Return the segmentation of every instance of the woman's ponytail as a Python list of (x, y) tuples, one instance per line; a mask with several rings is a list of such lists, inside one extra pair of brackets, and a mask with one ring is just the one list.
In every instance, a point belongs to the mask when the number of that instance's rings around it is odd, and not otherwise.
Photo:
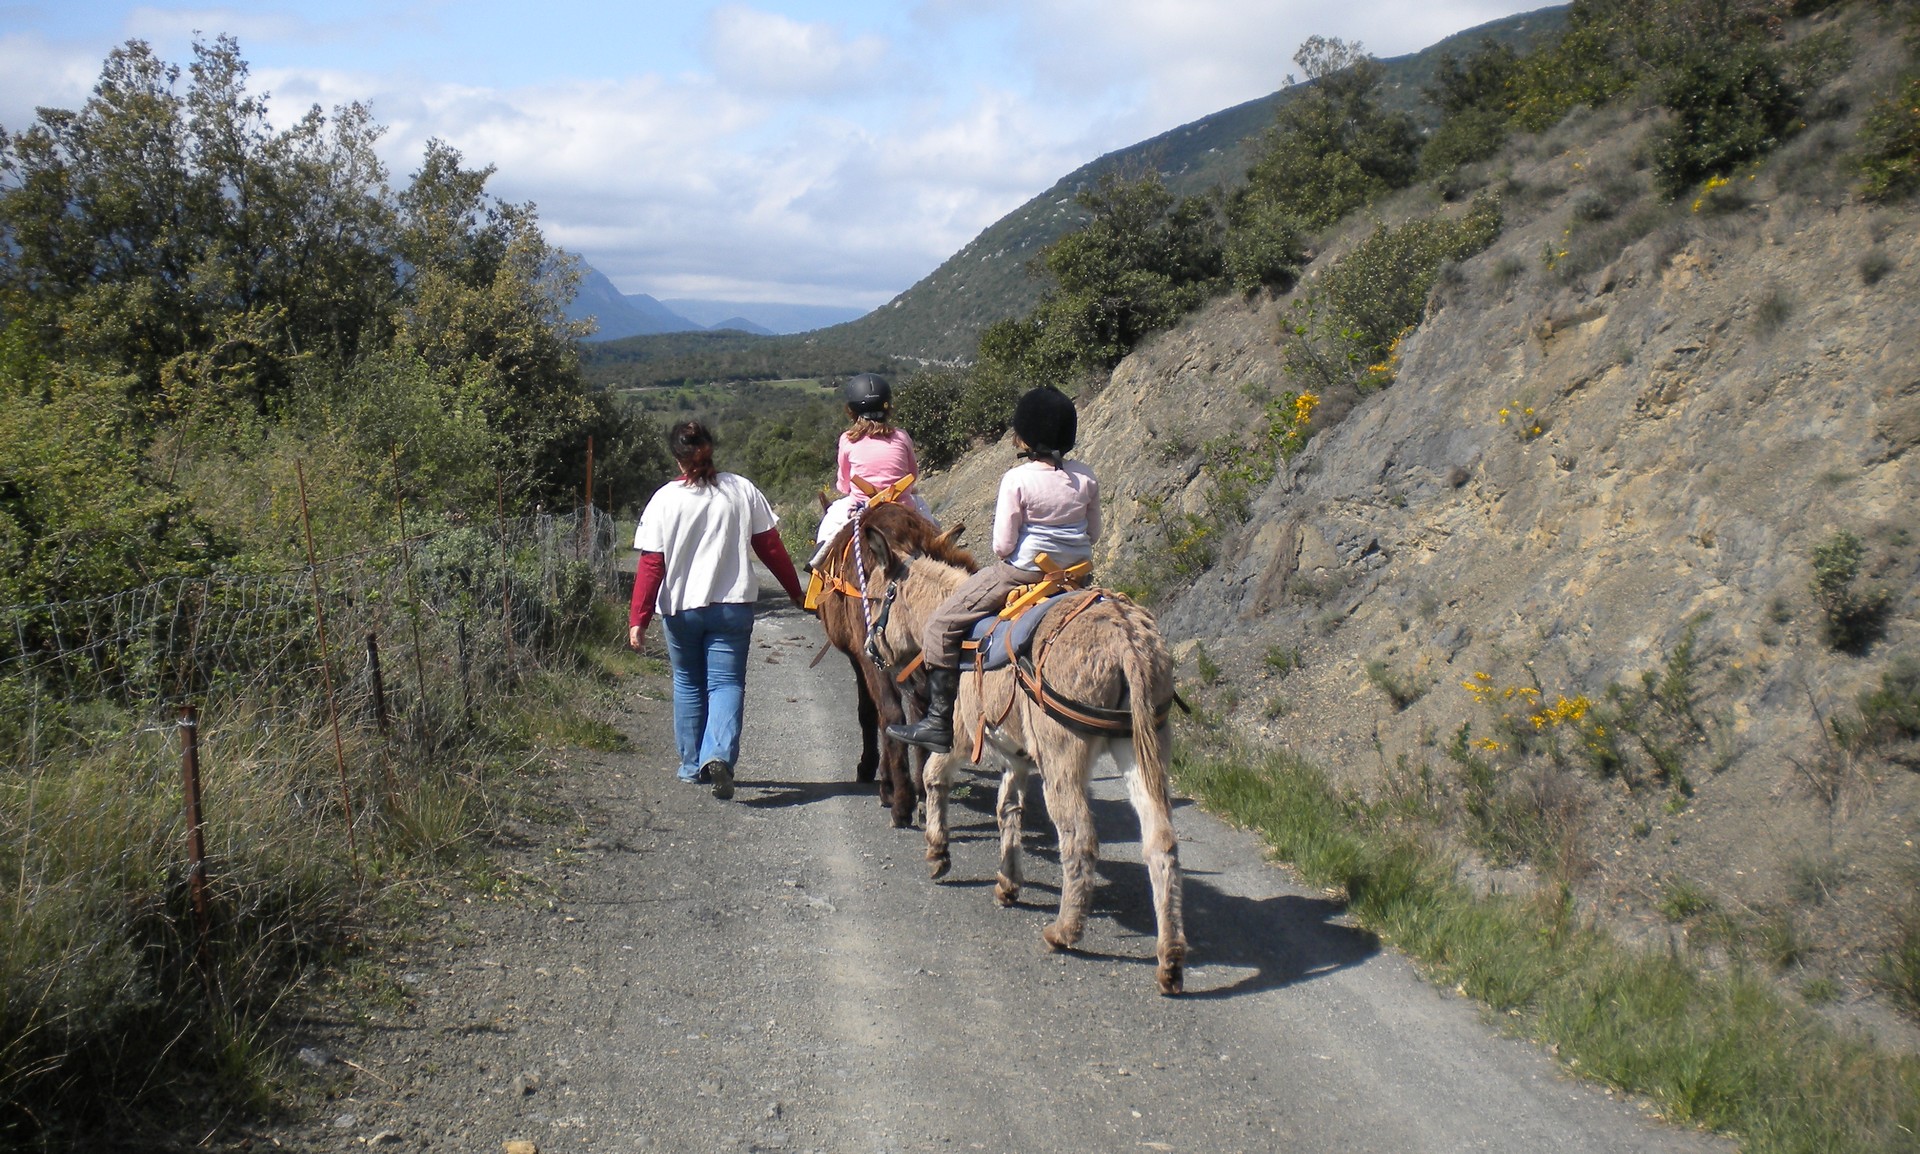
[(712, 458), (714, 441), (712, 433), (699, 421), (689, 420), (673, 427), (669, 432), (668, 443), (669, 450), (689, 484), (699, 488), (714, 484), (717, 474)]

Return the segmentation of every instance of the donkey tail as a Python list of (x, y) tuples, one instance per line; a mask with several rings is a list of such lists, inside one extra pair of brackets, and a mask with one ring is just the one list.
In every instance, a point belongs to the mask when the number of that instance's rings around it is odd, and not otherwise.
[(1136, 621), (1129, 618), (1125, 620), (1128, 640), (1122, 662), (1130, 706), (1132, 737), (1136, 765), (1141, 785), (1156, 806), (1163, 809), (1171, 805), (1169, 775), (1165, 744), (1161, 738), (1154, 693), (1155, 681), (1149, 656), (1154, 650), (1153, 637), (1145, 636)]

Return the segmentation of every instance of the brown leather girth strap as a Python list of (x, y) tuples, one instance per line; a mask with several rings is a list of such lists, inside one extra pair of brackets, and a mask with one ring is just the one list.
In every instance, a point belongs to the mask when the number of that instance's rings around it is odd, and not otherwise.
[(982, 757), (984, 742), (984, 731), (987, 725), (984, 672), (984, 661), (988, 645), (985, 639), (974, 648), (974, 661), (976, 681), (976, 692), (979, 699), (979, 715), (974, 734), (971, 763), (977, 765)]
[(904, 666), (896, 675), (896, 683), (903, 684), (908, 681), (911, 677), (924, 664), (924, 652), (915, 654), (913, 659)]
[[(1069, 728), (1090, 736), (1105, 736), (1133, 731), (1131, 711), (1084, 704), (1048, 691), (1043, 681), (1043, 665), (1052, 642), (1074, 619), (1105, 597), (1101, 590), (1088, 590), (1080, 604), (1073, 607), (1066, 618), (1041, 641), (1031, 665), (1023, 658), (1015, 662), (1016, 679), (1022, 688), (1048, 715)], [(1155, 709), (1155, 725), (1163, 724), (1171, 703)]]

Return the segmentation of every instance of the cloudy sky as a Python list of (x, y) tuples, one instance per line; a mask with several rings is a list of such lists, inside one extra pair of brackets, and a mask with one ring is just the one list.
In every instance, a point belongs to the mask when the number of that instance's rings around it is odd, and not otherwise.
[(677, 296), (875, 307), (923, 276), (988, 225), (1088, 159), (1279, 87), (1298, 43), (1312, 33), (1359, 39), (1380, 56), (1415, 50), (1462, 28), (1540, 6), (1545, 0), (778, 0), (715, 4), (645, 0), (258, 0), (225, 7), (109, 0), (0, 0), (0, 127), (20, 128), (39, 106), (76, 107), (84, 101), (107, 51), (131, 37), (150, 41), (165, 59), (185, 63), (196, 35), (234, 34), (252, 65), (255, 90), (271, 94), (274, 124), (285, 125), (310, 106), (365, 100), (388, 131), (382, 151), (397, 181), (414, 171), (425, 139), (439, 136), (473, 163), (497, 165), (496, 194), (537, 203), (549, 238), (583, 255), (625, 291)]

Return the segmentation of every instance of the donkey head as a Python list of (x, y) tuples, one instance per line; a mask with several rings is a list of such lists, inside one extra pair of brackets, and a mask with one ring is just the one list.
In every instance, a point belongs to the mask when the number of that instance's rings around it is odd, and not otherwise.
[(971, 554), (957, 547), (955, 542), (965, 526), (960, 522), (944, 531), (909, 506), (895, 503), (868, 506), (862, 517), (863, 545), (871, 570), (878, 570), (890, 577), (902, 576), (906, 562), (915, 556), (925, 556), (972, 571), (978, 567)]

